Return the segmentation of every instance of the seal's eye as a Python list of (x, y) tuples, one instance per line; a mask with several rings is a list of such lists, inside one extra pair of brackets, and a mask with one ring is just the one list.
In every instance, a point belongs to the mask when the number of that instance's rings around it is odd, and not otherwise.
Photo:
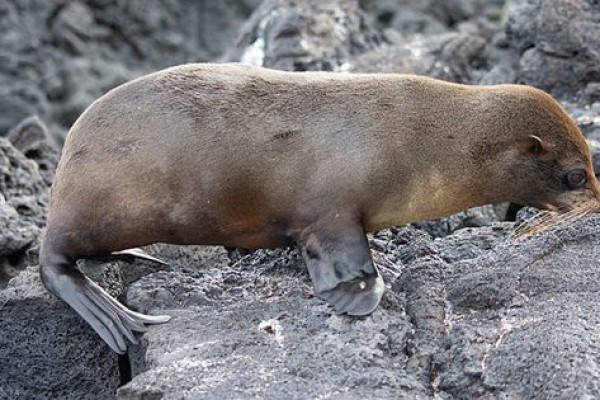
[(587, 177), (586, 171), (582, 169), (575, 169), (570, 171), (566, 175), (566, 180), (567, 184), (570, 189), (577, 189), (582, 187), (586, 183)]

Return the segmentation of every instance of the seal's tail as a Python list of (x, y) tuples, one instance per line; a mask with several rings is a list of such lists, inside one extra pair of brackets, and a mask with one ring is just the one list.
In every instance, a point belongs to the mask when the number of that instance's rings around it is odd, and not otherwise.
[[(42, 281), (48, 290), (72, 307), (99, 335), (115, 353), (123, 354), (127, 348), (126, 339), (135, 344), (137, 340), (132, 332), (145, 332), (147, 329), (146, 325), (163, 323), (170, 320), (170, 316), (150, 316), (135, 312), (126, 308), (99, 286), (88, 278), (76, 268), (75, 260), (60, 254), (54, 253), (43, 245), (40, 254), (40, 273)], [(148, 259), (158, 262), (163, 262), (148, 255), (143, 256), (134, 249), (133, 252), (111, 254), (111, 257), (128, 258), (134, 257)]]

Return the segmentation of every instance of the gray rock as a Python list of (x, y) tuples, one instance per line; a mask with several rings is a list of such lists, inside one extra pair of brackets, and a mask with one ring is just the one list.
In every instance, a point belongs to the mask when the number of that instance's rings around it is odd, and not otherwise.
[(94, 99), (120, 83), (150, 71), (185, 62), (216, 59), (234, 40), (241, 22), (247, 18), (260, 0), (193, 1), (185, 0), (136, 0), (120, 2), (98, 0), (56, 1), (34, 0), (16, 1), (0, 1), (0, 70), (0, 132), (6, 132), (26, 116), (38, 114), (48, 124), (52, 134), (61, 141), (75, 119)]
[(379, 28), (392, 28), (404, 34), (420, 33), (425, 34), (437, 34), (446, 32), (461, 23), (482, 15), (495, 21), (499, 18), (500, 8), (503, 4), (504, 0), (424, 0), (360, 0), (360, 5), (372, 18)]
[(292, 71), (318, 70), (335, 71), (344, 71), (349, 69), (352, 56), (376, 47), (381, 41), (380, 35), (366, 23), (364, 14), (359, 8), (356, 0), (342, 2), (334, 0), (309, 0), (300, 2), (291, 0), (267, 0), (256, 10), (243, 29), (243, 33), (235, 48), (226, 56), (226, 60), (246, 62), (271, 68)]
[[(478, 77), (472, 81), (473, 83), (485, 85), (512, 84), (517, 82), (520, 58), (520, 54), (511, 47), (504, 30), (500, 29), (493, 34), (488, 42), (487, 52), (486, 69), (482, 70)], [(485, 31), (479, 34), (483, 37), (489, 38), (490, 31)]]
[[(171, 314), (171, 323), (152, 327), (129, 352), (129, 364), (121, 362), (73, 311), (43, 290), (35, 268), (22, 269), (35, 264), (36, 242), (44, 222), (49, 183), (57, 160), (42, 119), (53, 133), (64, 132), (90, 102), (115, 85), (147, 71), (186, 61), (213, 59), (221, 54), (258, 1), (68, 1), (0, 1), (0, 110), (0, 133), (8, 132), (9, 142), (0, 138), (0, 318), (3, 333), (0, 348), (0, 378), (0, 398), (242, 399), (251, 398), (418, 399), (491, 398), (597, 398), (598, 390), (597, 288), (599, 217), (595, 216), (517, 241), (509, 238), (514, 226), (503, 221), (506, 209), (485, 207), (435, 221), (381, 231), (369, 236), (373, 257), (389, 286), (380, 307), (371, 317), (355, 319), (333, 315), (329, 306), (314, 297), (305, 267), (297, 251), (288, 249), (236, 252), (235, 260), (221, 247), (151, 245), (145, 250), (170, 262), (171, 266), (158, 268), (148, 263), (80, 262), (78, 267), (130, 307), (143, 312)], [(463, 0), (418, 2), (413, 0), (317, 1), (268, 0), (254, 13), (229, 57), (280, 69), (418, 73), (464, 83), (526, 82), (551, 90), (556, 96), (586, 89), (565, 105), (598, 153), (600, 103), (596, 99), (598, 74), (597, 8), (583, 0), (511, 0), (504, 32), (498, 32), (501, 1)], [(527, 219), (535, 210), (522, 209), (516, 222)], [(369, 25), (369, 15), (379, 28), (390, 28), (382, 34)], [(426, 35), (399, 35), (393, 31), (435, 33)]]
[(596, 111), (596, 113), (600, 113), (600, 82), (591, 82), (586, 85), (585, 93), (588, 99), (598, 105)]
[(12, 207), (4, 201), (0, 201), (0, 224), (3, 228), (0, 234), (0, 259), (22, 252), (36, 240), (41, 230), (35, 225), (20, 218), (18, 212)]
[(417, 259), (434, 256), (448, 263), (475, 258), (483, 254), (494, 247), (508, 236), (513, 227), (513, 223), (498, 223), (493, 225), (479, 228), (464, 228), (446, 236), (435, 238), (428, 232), (413, 225), (392, 228), (374, 233), (370, 238), (369, 243), (373, 249), (386, 255), (388, 259), (397, 264), (410, 264)]
[(507, 6), (506, 31), (508, 43), (521, 55), (519, 67), (519, 82), (550, 90), (557, 94), (573, 93), (584, 88), (588, 82), (600, 80), (600, 37), (597, 33), (600, 29), (600, 9), (588, 0), (509, 0)]
[(352, 72), (387, 72), (426, 75), (451, 81), (467, 83), (473, 79), (473, 72), (485, 64), (487, 42), (482, 37), (453, 33), (428, 36), (417, 35), (408, 37), (400, 36), (389, 36), (391, 43), (385, 44), (374, 50), (356, 57), (353, 63)]
[(11, 278), (28, 265), (35, 265), (35, 260), (27, 254), (35, 245), (45, 223), (45, 215), (48, 198), (48, 186), (39, 172), (38, 165), (33, 161), (29, 160), (13, 147), (8, 140), (0, 137), (0, 227), (0, 288), (4, 287)]
[(57, 144), (50, 134), (46, 126), (38, 116), (31, 116), (22, 121), (9, 131), (6, 137), (12, 144), (13, 146), (29, 159), (35, 161), (38, 166), (38, 170), (44, 179), (47, 186), (51, 185), (55, 170), (57, 166), (60, 155), (60, 151)]
[(396, 263), (408, 264), (418, 258), (430, 255), (437, 254), (438, 250), (433, 243), (433, 238), (429, 233), (414, 226), (408, 225), (409, 226), (396, 227), (380, 231), (373, 234), (369, 241), (372, 248), (389, 256), (392, 261)]
[(21, 218), (15, 209), (0, 198), (0, 226), (2, 226), (2, 230), (0, 230), (0, 289), (6, 286), (9, 280), (18, 274), (26, 266), (26, 251), (37, 239), (40, 233), (40, 229), (36, 225)]
[(507, 64), (497, 65), (493, 66), (490, 70), (483, 74), (477, 82), (478, 84), (485, 85), (512, 84), (516, 82), (517, 76), (517, 72), (515, 68), (510, 65), (511, 64), (505, 63)]
[[(179, 248), (178, 258), (185, 261), (169, 270), (149, 275), (130, 285), (126, 302), (136, 309), (153, 313), (168, 313), (176, 317), (168, 324), (154, 327), (131, 352), (133, 380), (117, 392), (120, 399), (171, 398), (187, 397), (192, 398), (315, 398), (322, 395), (337, 398), (431, 398), (433, 390), (429, 385), (431, 360), (444, 336), (445, 299), (432, 296), (432, 291), (443, 295), (445, 288), (439, 278), (447, 272), (428, 261), (447, 259), (477, 257), (502, 241), (512, 224), (500, 227), (476, 230), (463, 229), (455, 234), (434, 241), (426, 232), (410, 227), (379, 232), (371, 238), (376, 262), (380, 264), (382, 256), (414, 263), (409, 267), (399, 260), (394, 271), (383, 271), (388, 283), (399, 276), (392, 291), (387, 292), (379, 309), (370, 317), (359, 319), (334, 316), (329, 306), (311, 296), (311, 285), (304, 265), (296, 250), (262, 250), (239, 255), (234, 265), (228, 265), (222, 249), (202, 261), (192, 259), (186, 248)], [(429, 248), (429, 254), (419, 249)], [(404, 242), (413, 253), (403, 247)]]
[(578, 99), (578, 101), (563, 101), (561, 102), (563, 106), (576, 122), (578, 126), (587, 139), (598, 141), (600, 140), (600, 102), (596, 102), (591, 104), (587, 103), (584, 99)]
[(410, 337), (410, 323), (398, 299), (388, 295), (383, 307), (370, 317), (359, 319), (335, 316), (327, 305), (312, 297), (308, 275), (296, 252), (276, 250), (250, 253), (231, 266), (222, 261), (216, 265), (196, 266), (195, 271), (181, 269), (149, 275), (132, 285), (128, 293), (128, 302), (148, 311), (173, 314), (174, 318), (169, 324), (155, 327), (143, 337), (143, 343), (134, 349), (132, 356), (134, 379), (118, 391), (118, 399), (174, 398), (231, 399), (261, 398), (268, 399), (301, 399), (328, 396), (335, 399), (388, 398), (428, 398), (426, 387), (399, 369), (406, 363), (406, 354), (402, 351)]
[(478, 227), (487, 226), (497, 222), (505, 220), (508, 204), (499, 204), (497, 205), (489, 205), (468, 209), (464, 211), (445, 218), (415, 223), (413, 225), (428, 232), (435, 237), (444, 237), (460, 229), (470, 227)]
[(600, 216), (593, 216), (570, 225), (559, 226), (550, 231), (500, 246), (476, 259), (455, 264), (445, 277), (447, 284), (447, 311), (444, 318), (447, 334), (442, 343), (442, 349), (434, 358), (434, 383), (440, 392), (453, 398), (538, 398), (597, 398), (600, 390), (597, 384), (598, 362), (595, 357), (600, 337), (591, 327), (598, 322), (593, 308), (598, 301), (598, 250)]
[[(36, 163), (28, 159), (12, 146), (10, 142), (4, 138), (0, 138), (0, 192), (8, 203), (16, 207), (26, 200), (20, 200), (20, 198), (34, 198), (40, 203), (40, 207), (43, 207), (47, 201), (47, 196), (48, 188), (40, 174)], [(37, 209), (33, 210), (18, 210), (23, 217), (27, 217), (33, 219), (38, 218), (35, 222), (39, 222), (44, 211), (43, 209)]]
[(424, 10), (409, 8), (391, 11), (386, 10), (378, 15), (377, 20), (379, 24), (404, 34), (421, 34), (428, 35), (439, 34), (448, 32), (449, 28), (444, 22)]
[(433, 244), (436, 249), (436, 254), (444, 261), (450, 263), (478, 258), (505, 241), (513, 230), (515, 224), (508, 222), (496, 223), (489, 226), (474, 228), (465, 228), (458, 230), (453, 234), (440, 238), (436, 238)]
[(95, 332), (71, 309), (42, 288), (37, 269), (31, 268), (24, 271), (11, 281), (5, 289), (0, 290), (0, 328), (2, 332), (0, 336), (0, 363), (3, 367), (0, 371), (0, 399), (114, 399), (120, 381), (117, 357), (97, 336)]

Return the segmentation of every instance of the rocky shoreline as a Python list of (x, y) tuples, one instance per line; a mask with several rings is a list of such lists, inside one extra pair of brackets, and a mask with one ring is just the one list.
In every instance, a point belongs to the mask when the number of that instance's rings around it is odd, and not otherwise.
[(145, 250), (170, 262), (170, 267), (158, 268), (144, 262), (80, 262), (87, 274), (129, 306), (144, 312), (173, 315), (171, 323), (153, 327), (124, 357), (115, 355), (73, 311), (42, 289), (37, 270), (37, 244), (44, 225), (51, 181), (66, 131), (84, 108), (113, 86), (152, 70), (191, 61), (245, 61), (276, 69), (416, 73), (468, 84), (524, 83), (548, 90), (565, 106), (590, 141), (600, 173), (600, 11), (600, 7), (590, 0), (417, 0), (303, 1), (284, 0), (172, 1), (57, 1), (27, 0), (0, 4), (0, 41), (0, 111), (0, 253), (0, 366), (0, 399), (280, 399), (552, 399), (600, 397), (600, 348), (599, 273), (600, 216), (595, 215), (519, 240), (509, 238), (516, 217), (507, 205), (485, 206), (442, 219), (377, 232), (369, 237), (372, 253), (389, 286), (381, 306), (371, 317), (356, 319), (336, 316), (327, 305), (313, 296), (304, 264), (295, 250), (228, 251), (220, 247), (154, 245)]

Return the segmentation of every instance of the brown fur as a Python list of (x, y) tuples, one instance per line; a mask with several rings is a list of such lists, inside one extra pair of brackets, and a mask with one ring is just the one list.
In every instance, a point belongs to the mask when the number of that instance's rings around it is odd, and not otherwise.
[[(365, 231), (441, 216), (486, 203), (511, 201), (560, 210), (587, 203), (598, 203), (599, 188), (592, 171), (590, 150), (575, 124), (552, 98), (537, 90), (520, 86), (468, 87), (421, 77), (400, 75), (357, 75), (322, 73), (288, 73), (238, 65), (195, 65), (180, 66), (152, 74), (116, 88), (90, 106), (70, 130), (56, 174), (46, 234), (40, 253), (40, 274), (45, 287), (72, 307), (116, 353), (126, 352), (127, 342), (137, 342), (133, 332), (145, 332), (148, 325), (167, 322), (168, 316), (147, 316), (127, 309), (77, 269), (77, 258), (138, 258), (161, 263), (135, 247), (157, 242), (180, 244), (220, 244), (236, 247), (274, 247), (297, 243), (310, 275), (315, 295), (331, 304), (337, 312), (358, 316), (370, 314), (381, 300), (385, 286), (371, 256)], [(571, 185), (577, 185), (583, 167), (591, 179), (582, 188), (570, 191), (566, 174), (570, 171)], [(566, 219), (581, 215), (581, 208), (575, 208)]]
[[(248, 248), (282, 246), (298, 238), (304, 229), (336, 212), (362, 221), (367, 231), (445, 215), (482, 204), (511, 201), (543, 207), (559, 207), (583, 198), (599, 198), (600, 190), (593, 178), (583, 190), (569, 191), (564, 186), (564, 173), (571, 168), (584, 168), (592, 178), (591, 154), (577, 126), (548, 94), (528, 87), (509, 85), (482, 87), (459, 85), (417, 76), (378, 74), (287, 73), (240, 65), (189, 64), (154, 73), (114, 89), (90, 106), (69, 132), (55, 179), (46, 240), (59, 253), (71, 256), (93, 255), (159, 242), (182, 244), (219, 244)], [(539, 156), (530, 154), (531, 134), (542, 139), (546, 153)]]

